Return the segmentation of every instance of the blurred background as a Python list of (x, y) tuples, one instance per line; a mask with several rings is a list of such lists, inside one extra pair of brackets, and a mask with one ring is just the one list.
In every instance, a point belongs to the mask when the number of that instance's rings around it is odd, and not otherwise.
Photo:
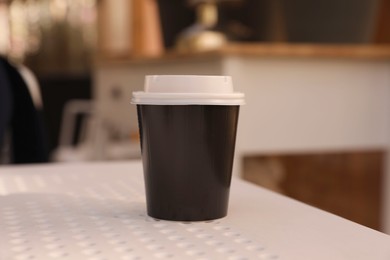
[(236, 90), (246, 93), (247, 103), (241, 111), (234, 173), (252, 182), (376, 229), (390, 233), (390, 176), (388, 152), (390, 143), (390, 0), (114, 0), (0, 0), (0, 163), (5, 164), (140, 159), (139, 140), (135, 107), (130, 104), (131, 92), (142, 89), (144, 76), (150, 74), (220, 74), (233, 76)]

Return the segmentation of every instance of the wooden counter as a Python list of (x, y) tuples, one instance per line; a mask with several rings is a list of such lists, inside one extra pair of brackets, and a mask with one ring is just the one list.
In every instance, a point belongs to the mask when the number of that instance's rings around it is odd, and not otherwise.
[(363, 59), (390, 60), (390, 45), (327, 45), (319, 44), (317, 45), (309, 44), (235, 44), (232, 43), (218, 50), (196, 53), (186, 53), (168, 52), (160, 56), (147, 57), (143, 56), (98, 57), (96, 61), (98, 65), (121, 63), (164, 62), (172, 60), (213, 58), (223, 56), (247, 56), (260, 58), (263, 57), (286, 58), (290, 57), (295, 58), (334, 58)]

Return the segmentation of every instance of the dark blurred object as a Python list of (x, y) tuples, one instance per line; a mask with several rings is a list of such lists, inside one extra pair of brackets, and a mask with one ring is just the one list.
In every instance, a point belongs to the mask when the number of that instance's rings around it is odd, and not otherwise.
[(176, 38), (181, 31), (185, 28), (191, 25), (195, 20), (195, 10), (191, 9), (186, 0), (158, 0), (161, 23), (162, 33), (163, 31), (164, 46), (168, 49), (173, 47), (175, 43)]
[(378, 43), (390, 43), (390, 0), (382, 0), (381, 3), (381, 7), (380, 9), (378, 22), (376, 36), (375, 41)]
[[(58, 145), (59, 134), (64, 105), (70, 100), (77, 99), (91, 99), (91, 87), (92, 83), (90, 74), (58, 74), (56, 75), (42, 75), (38, 77), (40, 83), (43, 101), (45, 105), (45, 120), (50, 136), (50, 151), (53, 151)], [(76, 127), (76, 136), (78, 136), (80, 117)], [(78, 141), (75, 139), (74, 143)]]
[(4, 58), (0, 57), (0, 150), (3, 146), (6, 133), (11, 121), (13, 103), (11, 90), (5, 65), (2, 63), (5, 63)]
[(335, 43), (368, 43), (373, 41), (374, 37), (376, 19), (379, 4), (379, 0), (285, 0), (281, 0), (285, 18), (286, 30), (289, 43), (290, 42)]
[(240, 1), (229, 1), (220, 5), (220, 27), (228, 36), (230, 40), (237, 41), (279, 41), (284, 39), (283, 19), (280, 10), (280, 2), (273, 0), (242, 0)]
[[(226, 34), (231, 41), (280, 41), (285, 39), (283, 20), (279, 1), (271, 0), (223, 0), (218, 2), (219, 21), (215, 29), (221, 31)], [(164, 40), (165, 48), (172, 48), (180, 32), (194, 23), (196, 19), (195, 14), (195, 9), (192, 9), (188, 1), (184, 0), (158, 0), (159, 4), (160, 16)]]
[(46, 138), (40, 111), (35, 107), (33, 101), (26, 83), (19, 72), (17, 68), (10, 64), (7, 59), (0, 57), (1, 83), (0, 87), (1, 91), (0, 100), (1, 107), (0, 120), (0, 144), (2, 144), (2, 139), (4, 138), (6, 129), (9, 128), (11, 135), (11, 145), (12, 153), (11, 157), (12, 163), (39, 163), (48, 161), (48, 154)]
[[(220, 0), (219, 5), (219, 22), (216, 29), (222, 31), (231, 41), (268, 42), (277, 42), (284, 41), (294, 43), (298, 42), (307, 43), (371, 43), (376, 42), (381, 43), (390, 42), (390, 0), (265, 0)], [(160, 13), (165, 43), (165, 47), (172, 48), (179, 33), (195, 21), (194, 10), (190, 9), (189, 1), (183, 0), (159, 0)]]
[(93, 50), (91, 47), (83, 43), (81, 31), (77, 28), (75, 28), (68, 24), (64, 23), (51, 25), (52, 27), (42, 32), (42, 39), (41, 48), (36, 52), (27, 56), (25, 62), (28, 67), (32, 68), (37, 75), (48, 74), (73, 73), (84, 73), (90, 69)]

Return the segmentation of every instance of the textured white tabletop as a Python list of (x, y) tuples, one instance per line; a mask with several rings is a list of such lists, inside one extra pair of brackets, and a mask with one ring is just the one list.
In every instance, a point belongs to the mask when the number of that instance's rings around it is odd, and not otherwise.
[(309, 259), (354, 259), (390, 259), (390, 236), (378, 232), (263, 189), (238, 179), (233, 179), (228, 216), (222, 219), (208, 222), (185, 223), (153, 220), (146, 215), (141, 162), (131, 162), (74, 164), (70, 165), (58, 164), (35, 166), (0, 167), (0, 260), (17, 259), (124, 259), (157, 259), (161, 258), (180, 259)]

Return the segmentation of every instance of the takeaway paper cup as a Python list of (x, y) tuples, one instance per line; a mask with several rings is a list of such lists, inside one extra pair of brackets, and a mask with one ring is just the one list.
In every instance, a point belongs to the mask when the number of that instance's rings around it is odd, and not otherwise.
[(137, 105), (145, 183), (148, 216), (160, 219), (183, 221), (201, 221), (215, 219), (223, 217), (227, 215), (229, 193), (239, 110), (240, 105), (244, 105), (244, 94), (234, 92), (231, 78), (227, 76), (209, 76), (158, 75), (146, 77), (144, 92), (133, 92), (132, 103)]

